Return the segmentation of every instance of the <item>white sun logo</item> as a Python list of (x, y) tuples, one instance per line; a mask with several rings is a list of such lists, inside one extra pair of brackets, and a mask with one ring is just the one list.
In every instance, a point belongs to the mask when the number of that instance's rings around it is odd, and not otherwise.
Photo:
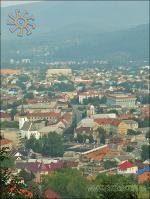
[(17, 34), (17, 36), (23, 37), (22, 36), (24, 35), (24, 31), (27, 36), (32, 34), (32, 30), (36, 28), (36, 25), (32, 22), (35, 20), (33, 16), (28, 16), (28, 12), (26, 11), (24, 11), (22, 15), (20, 12), (20, 10), (16, 10), (15, 12), (16, 14), (15, 18), (14, 16), (9, 14), (8, 17), (12, 20), (8, 21), (7, 20), (7, 25), (12, 26), (9, 28), (10, 32), (14, 33), (17, 30), (19, 30)]

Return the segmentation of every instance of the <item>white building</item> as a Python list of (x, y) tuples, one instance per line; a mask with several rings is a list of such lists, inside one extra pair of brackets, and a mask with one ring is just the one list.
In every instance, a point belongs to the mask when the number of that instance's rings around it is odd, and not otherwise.
[(79, 103), (82, 104), (83, 104), (83, 100), (85, 99), (97, 97), (100, 99), (103, 97), (103, 93), (99, 92), (93, 92), (89, 91), (91, 92), (83, 92), (79, 94)]
[(105, 114), (96, 114), (91, 117), (94, 119), (99, 119), (103, 118), (101, 119), (105, 118), (110, 119), (108, 118), (115, 119), (117, 118), (117, 115), (114, 113), (107, 113)]
[(31, 63), (31, 59), (26, 59), (28, 58), (20, 60), (23, 62), (21, 63)]
[(132, 108), (136, 107), (136, 97), (132, 95), (124, 94), (110, 94), (112, 95), (107, 95), (107, 104), (110, 105), (118, 105), (122, 107), (128, 108)]
[(87, 116), (89, 117), (93, 117), (91, 116), (95, 115), (95, 108), (92, 104), (89, 109), (88, 111), (87, 109)]
[(36, 139), (39, 139), (40, 138), (40, 134), (35, 125), (34, 124), (34, 123), (27, 121), (25, 121), (21, 129), (20, 130), (22, 139), (23, 138), (25, 138), (30, 139), (31, 135), (35, 136)]
[(117, 172), (119, 174), (136, 174), (137, 170), (138, 172), (138, 167), (132, 163), (128, 161), (126, 161), (122, 162), (122, 163), (118, 165)]
[(19, 117), (19, 129), (21, 129), (26, 121), (28, 121), (27, 117)]

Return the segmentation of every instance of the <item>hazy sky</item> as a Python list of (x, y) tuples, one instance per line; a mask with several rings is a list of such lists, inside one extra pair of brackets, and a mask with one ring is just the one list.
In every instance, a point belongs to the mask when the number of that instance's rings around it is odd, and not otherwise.
[(2, 0), (1, 3), (1, 7), (6, 7), (19, 4), (23, 4), (35, 2), (39, 2), (37, 1), (12, 1), (14, 0), (10, 1)]
[[(35, 2), (41, 2), (39, 1), (30, 1), (32, 0), (24, 1), (18, 1), (20, 0), (16, 1), (12, 1), (14, 0), (9, 1), (5, 0), (2, 0), (1, 3), (1, 7), (6, 7), (19, 4), (23, 4)], [(142, 0), (141, 1), (140, 0), (141, 4), (143, 3), (145, 3), (143, 4), (148, 3), (148, 0), (143, 0), (144, 1), (142, 2)], [(120, 1), (118, 0), (118, 3), (122, 4), (123, 0), (122, 1), (121, 3), (121, 0)], [(133, 3), (137, 3), (135, 2), (137, 1), (133, 0)], [(54, 2), (56, 0), (52, 1)], [(45, 0), (41, 0), (43, 1)], [(131, 1), (132, 3), (132, 0)]]

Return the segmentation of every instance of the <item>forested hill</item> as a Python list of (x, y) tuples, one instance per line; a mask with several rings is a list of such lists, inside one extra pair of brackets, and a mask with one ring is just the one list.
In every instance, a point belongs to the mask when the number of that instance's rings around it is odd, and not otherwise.
[[(39, 3), (34, 3), (31, 5), (26, 5), (14, 6), (7, 8), (3, 8), (1, 13), (2, 21), (1, 37), (3, 46), (1, 54), (2, 63), (12, 58), (30, 58), (33, 60), (41, 61), (46, 60), (69, 60), (92, 59), (107, 59), (123, 61), (124, 60), (148, 60), (149, 54), (149, 28), (147, 11), (144, 6), (137, 6), (141, 2), (136, 2), (136, 6), (130, 4), (134, 3), (124, 2), (122, 3), (118, 2), (114, 3), (109, 2), (109, 6), (102, 2), (87, 2), (86, 4), (83, 2), (70, 2), (66, 3), (60, 2), (41, 2)], [(8, 13), (14, 13), (15, 9), (25, 10), (29, 11), (30, 14), (35, 16), (36, 28), (30, 36), (25, 36), (22, 38), (18, 38), (15, 33), (10, 33), (5, 22), (8, 20)]]

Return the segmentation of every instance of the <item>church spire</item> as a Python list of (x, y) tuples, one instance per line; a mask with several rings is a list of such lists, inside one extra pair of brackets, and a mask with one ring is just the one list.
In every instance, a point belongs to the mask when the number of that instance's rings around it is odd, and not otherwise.
[(21, 107), (20, 116), (25, 116), (26, 114), (24, 110), (23, 102), (23, 98), (22, 101)]

